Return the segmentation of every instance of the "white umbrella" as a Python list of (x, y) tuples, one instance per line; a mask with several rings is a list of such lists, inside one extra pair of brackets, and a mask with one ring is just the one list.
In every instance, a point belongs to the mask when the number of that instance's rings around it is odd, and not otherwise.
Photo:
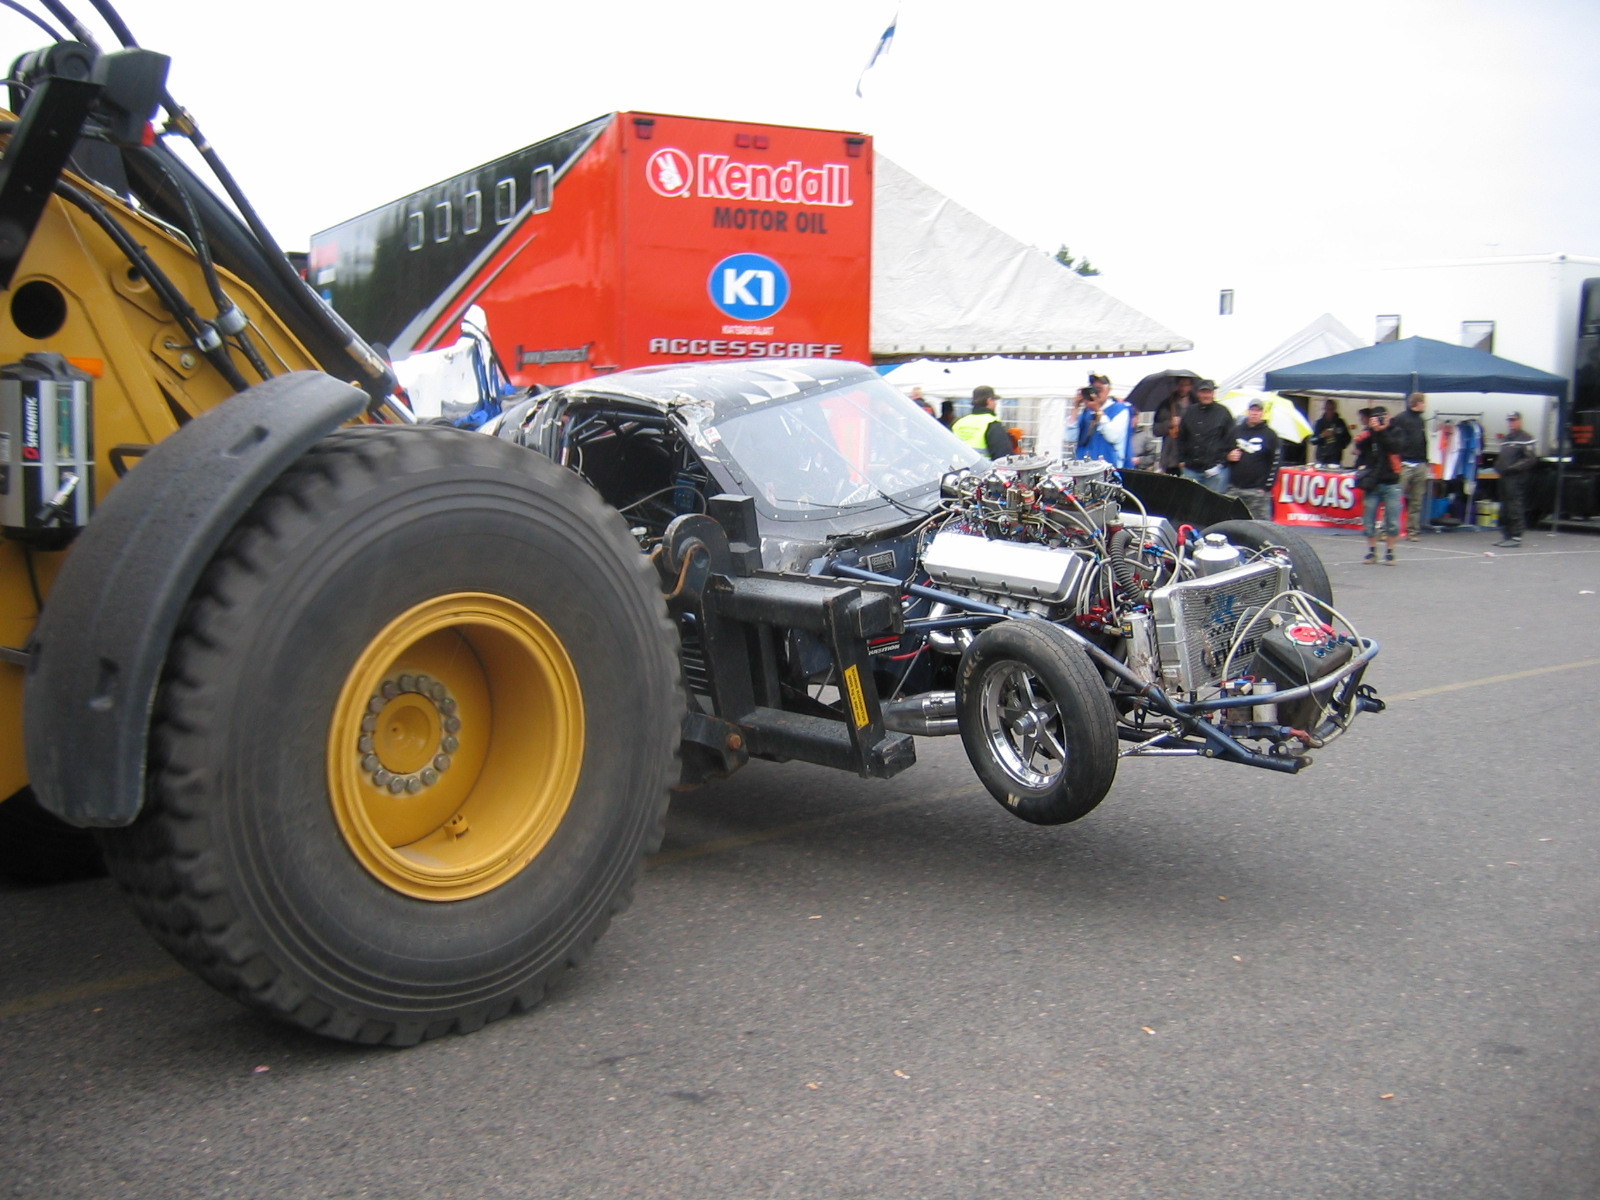
[(1289, 399), (1280, 395), (1250, 388), (1231, 390), (1220, 402), (1237, 418), (1243, 418), (1252, 401), (1263, 403), (1267, 425), (1284, 440), (1298, 443), (1304, 441), (1313, 434), (1312, 426)]

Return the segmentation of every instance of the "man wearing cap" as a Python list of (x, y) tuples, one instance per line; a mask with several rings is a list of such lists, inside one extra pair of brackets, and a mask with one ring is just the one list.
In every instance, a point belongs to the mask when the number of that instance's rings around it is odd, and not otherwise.
[(1496, 543), (1497, 547), (1510, 548), (1520, 546), (1525, 526), (1525, 506), (1529, 477), (1538, 460), (1535, 438), (1523, 428), (1520, 411), (1508, 414), (1508, 431), (1503, 437), (1496, 465), (1499, 480), (1501, 541)]
[(970, 413), (956, 421), (951, 430), (959, 439), (993, 460), (1015, 453), (1015, 445), (1010, 433), (995, 414), (992, 407), (996, 399), (995, 389), (987, 385), (980, 385), (973, 390)]
[[(1119, 470), (1129, 465), (1129, 449), (1132, 426), (1132, 409), (1126, 402), (1110, 397), (1110, 385), (1107, 379), (1102, 383), (1093, 382), (1079, 394), (1083, 409), (1078, 419), (1076, 458), (1103, 460)], [(1091, 380), (1104, 380), (1103, 376), (1091, 376)]]
[(1201, 380), (1195, 387), (1195, 402), (1185, 409), (1179, 421), (1179, 453), (1183, 476), (1219, 493), (1227, 491), (1228, 479), (1225, 458), (1233, 446), (1233, 419), (1227, 409), (1215, 402), (1215, 384), (1210, 380)]
[(1233, 429), (1234, 444), (1227, 454), (1229, 485), (1227, 494), (1241, 500), (1249, 510), (1252, 518), (1259, 521), (1272, 521), (1271, 489), (1277, 472), (1280, 446), (1278, 435), (1266, 424), (1264, 406), (1260, 400), (1250, 400), (1245, 416)]
[(1406, 529), (1402, 535), (1414, 541), (1419, 535), (1427, 503), (1431, 471), (1429, 466), (1426, 427), (1423, 414), (1426, 404), (1426, 395), (1414, 392), (1408, 398), (1406, 411), (1397, 415), (1391, 422), (1391, 430), (1395, 436), (1402, 463), (1399, 484), (1406, 508)]

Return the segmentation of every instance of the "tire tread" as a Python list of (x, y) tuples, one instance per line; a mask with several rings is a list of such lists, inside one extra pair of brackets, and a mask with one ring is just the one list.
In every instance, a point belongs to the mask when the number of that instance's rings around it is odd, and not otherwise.
[[(661, 708), (663, 727), (639, 743), (673, 747), (637, 854), (619, 867), (625, 878), (609, 887), (609, 900), (550, 965), (519, 983), (513, 994), (493, 997), (450, 1019), (381, 1021), (338, 1009), (309, 991), (288, 967), (271, 960), (232, 898), (206, 834), (206, 776), (203, 747), (212, 722), (206, 683), (226, 644), (231, 612), (282, 555), (286, 539), (311, 528), (327, 505), (395, 474), (432, 464), (442, 438), (451, 440), (450, 452), (493, 465), (525, 461), (530, 452), (478, 435), (422, 427), (356, 427), (336, 431), (315, 445), (264, 494), (220, 548), (197, 587), (172, 644), (153, 716), (146, 807), (132, 827), (100, 832), (101, 851), (124, 894), (153, 935), (173, 956), (219, 990), (253, 1007), (312, 1032), (358, 1043), (405, 1046), (453, 1032), (471, 1032), (491, 1020), (538, 1005), (555, 976), (586, 958), (614, 915), (626, 908), (646, 856), (660, 846), (672, 782), (677, 776), (679, 698), (675, 632), (662, 605), (656, 606), (653, 634), (663, 647), (672, 696)], [(619, 522), (604, 519), (604, 508), (578, 478), (556, 467), (546, 472), (572, 508), (591, 515), (589, 533), (654, 595), (660, 595), (653, 572)]]

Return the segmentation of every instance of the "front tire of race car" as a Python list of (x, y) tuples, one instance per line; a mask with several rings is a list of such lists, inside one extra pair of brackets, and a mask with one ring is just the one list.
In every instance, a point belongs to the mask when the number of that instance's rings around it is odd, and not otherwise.
[(654, 578), (621, 521), (573, 474), (530, 452), (470, 433), (423, 427), (360, 427), (330, 434), (284, 474), (236, 527), (203, 576), (169, 653), (152, 726), (150, 794), (135, 824), (101, 834), (109, 865), (150, 930), (185, 965), (228, 994), (275, 1017), (338, 1040), (399, 1045), (477, 1026), (535, 1003), (555, 974), (583, 959), (627, 898), (644, 854), (658, 842), (676, 757), (682, 708), (674, 640)]
[(1093, 810), (1110, 790), (1117, 767), (1116, 713), (1100, 675), (1082, 649), (1061, 629), (1044, 621), (1018, 620), (991, 626), (975, 639), (962, 656), (957, 681), (957, 719), (968, 758), (987, 789), (1013, 815), (1035, 824), (1061, 824), (1077, 820)]

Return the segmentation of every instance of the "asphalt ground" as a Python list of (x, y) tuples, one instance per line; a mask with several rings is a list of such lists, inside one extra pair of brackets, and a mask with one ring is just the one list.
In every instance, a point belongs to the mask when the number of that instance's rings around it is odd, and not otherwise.
[(666, 845), (596, 955), (536, 1012), (406, 1051), (378, 1051), (323, 1042), (257, 1019), (170, 964), (104, 881), (0, 894), (0, 1197), (193, 1197), (1095, 1197), (1364, 1197), (1543, 1200), (1600, 1196), (1600, 538), (1531, 534), (1521, 550), (1488, 553), (1494, 534), (1463, 531), (1403, 545), (1397, 568), (1360, 566), (1360, 538), (1317, 536), (1344, 611), (1385, 647), (1370, 677), (1391, 701), (1296, 778), (1191, 759), (1126, 762), (1106, 803), (1079, 824), (1043, 830), (1012, 819), (975, 784), (956, 740), (921, 742), (919, 766), (884, 784), (799, 765), (762, 764), (674, 803)]

